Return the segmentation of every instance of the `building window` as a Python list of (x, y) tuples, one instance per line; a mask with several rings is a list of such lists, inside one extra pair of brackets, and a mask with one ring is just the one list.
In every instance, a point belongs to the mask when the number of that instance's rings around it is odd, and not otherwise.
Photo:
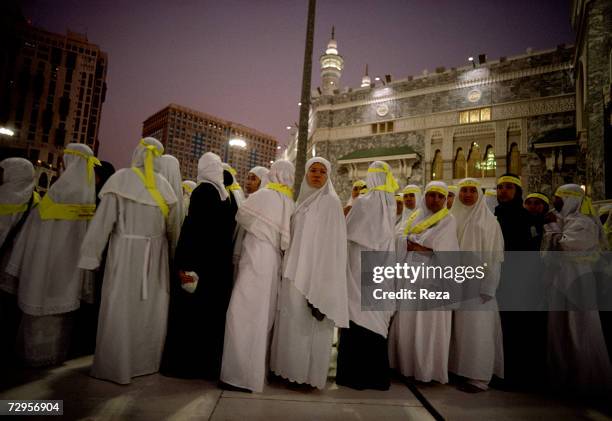
[(463, 111), (459, 113), (459, 120), (460, 124), (476, 123), (486, 121), (491, 121), (491, 108), (487, 107), (487, 108), (476, 109), (472, 110)]
[(394, 123), (393, 121), (389, 121), (387, 122), (375, 123), (371, 124), (372, 134), (383, 133), (388, 133), (393, 132), (394, 128)]
[(496, 177), (496, 163), (494, 151), (492, 146), (488, 145), (485, 153), (484, 158), (480, 166), (480, 168), (484, 177)]
[(453, 169), (453, 179), (461, 179), (466, 177), (466, 160), (465, 155), (462, 148), (458, 148), (455, 158)]
[(482, 176), (481, 172), (480, 165), (481, 154), (479, 145), (475, 142), (473, 142), (469, 155), (467, 163), (467, 176), (469, 177), (478, 178)]
[(521, 161), (520, 152), (516, 143), (513, 143), (510, 148), (510, 150), (508, 154), (507, 165), (509, 172), (517, 175), (521, 175)]
[(442, 180), (443, 178), (443, 163), (441, 154), (440, 150), (436, 150), (432, 163), (431, 180)]

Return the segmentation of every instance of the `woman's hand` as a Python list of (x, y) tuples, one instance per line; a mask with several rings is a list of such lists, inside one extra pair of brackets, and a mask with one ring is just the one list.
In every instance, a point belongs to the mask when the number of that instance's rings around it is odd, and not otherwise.
[(179, 270), (179, 275), (181, 282), (181, 284), (193, 283), (194, 281), (193, 277), (189, 275), (188, 275), (184, 272), (185, 271)]
[(429, 252), (434, 251), (431, 249), (423, 246), (417, 243), (407, 240), (407, 251), (420, 252)]

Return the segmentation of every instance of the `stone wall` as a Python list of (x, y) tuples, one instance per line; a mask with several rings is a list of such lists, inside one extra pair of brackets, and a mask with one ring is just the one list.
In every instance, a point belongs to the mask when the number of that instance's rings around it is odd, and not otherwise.
[[(342, 173), (337, 163), (338, 159), (354, 151), (358, 150), (385, 147), (410, 146), (420, 157), (424, 157), (424, 133), (421, 131), (413, 132), (393, 133), (329, 142), (331, 141), (318, 142), (316, 145), (316, 154), (329, 160), (332, 165), (332, 181), (337, 192), (343, 202), (349, 199), (353, 180), (349, 180), (346, 174)], [(424, 179), (423, 168), (423, 162), (413, 167), (413, 173), (409, 180), (398, 180), (399, 184), (402, 186), (408, 183), (422, 184)]]
[(612, 3), (608, 0), (595, 0), (588, 3), (587, 8), (585, 38), (587, 53), (587, 62), (586, 69), (587, 77), (586, 96), (586, 112), (588, 116), (588, 137), (586, 154), (587, 182), (591, 187), (591, 194), (594, 200), (606, 199), (605, 178), (604, 125), (604, 104), (603, 91), (610, 86), (609, 74), (610, 70), (609, 57), (612, 46)]

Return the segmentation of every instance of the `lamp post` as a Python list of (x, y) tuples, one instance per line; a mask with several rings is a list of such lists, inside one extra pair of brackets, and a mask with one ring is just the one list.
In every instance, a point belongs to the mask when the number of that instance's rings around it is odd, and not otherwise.
[(224, 162), (229, 163), (228, 161), (229, 157), (229, 148), (232, 147), (242, 149), (246, 149), (247, 145), (246, 141), (242, 139), (238, 138), (232, 138), (226, 143), (225, 147), (224, 158)]

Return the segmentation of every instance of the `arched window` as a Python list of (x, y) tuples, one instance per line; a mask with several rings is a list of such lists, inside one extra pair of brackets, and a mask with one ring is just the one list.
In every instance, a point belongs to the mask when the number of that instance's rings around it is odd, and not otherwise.
[(494, 151), (492, 145), (487, 145), (486, 150), (482, 164), (482, 166), (484, 177), (496, 177), (496, 163)]
[(443, 164), (440, 150), (436, 150), (432, 163), (431, 181), (432, 180), (439, 180), (443, 179)]
[(510, 148), (508, 155), (508, 161), (507, 163), (508, 171), (514, 174), (519, 175), (521, 174), (521, 158), (517, 143), (513, 143)]
[(467, 176), (470, 177), (479, 178), (482, 176), (481, 169), (481, 164), (480, 160), (481, 158), (481, 154), (479, 145), (475, 142), (473, 142), (469, 155), (467, 165)]
[(466, 160), (465, 155), (462, 148), (458, 148), (456, 154), (453, 167), (453, 179), (461, 179), (466, 177)]

